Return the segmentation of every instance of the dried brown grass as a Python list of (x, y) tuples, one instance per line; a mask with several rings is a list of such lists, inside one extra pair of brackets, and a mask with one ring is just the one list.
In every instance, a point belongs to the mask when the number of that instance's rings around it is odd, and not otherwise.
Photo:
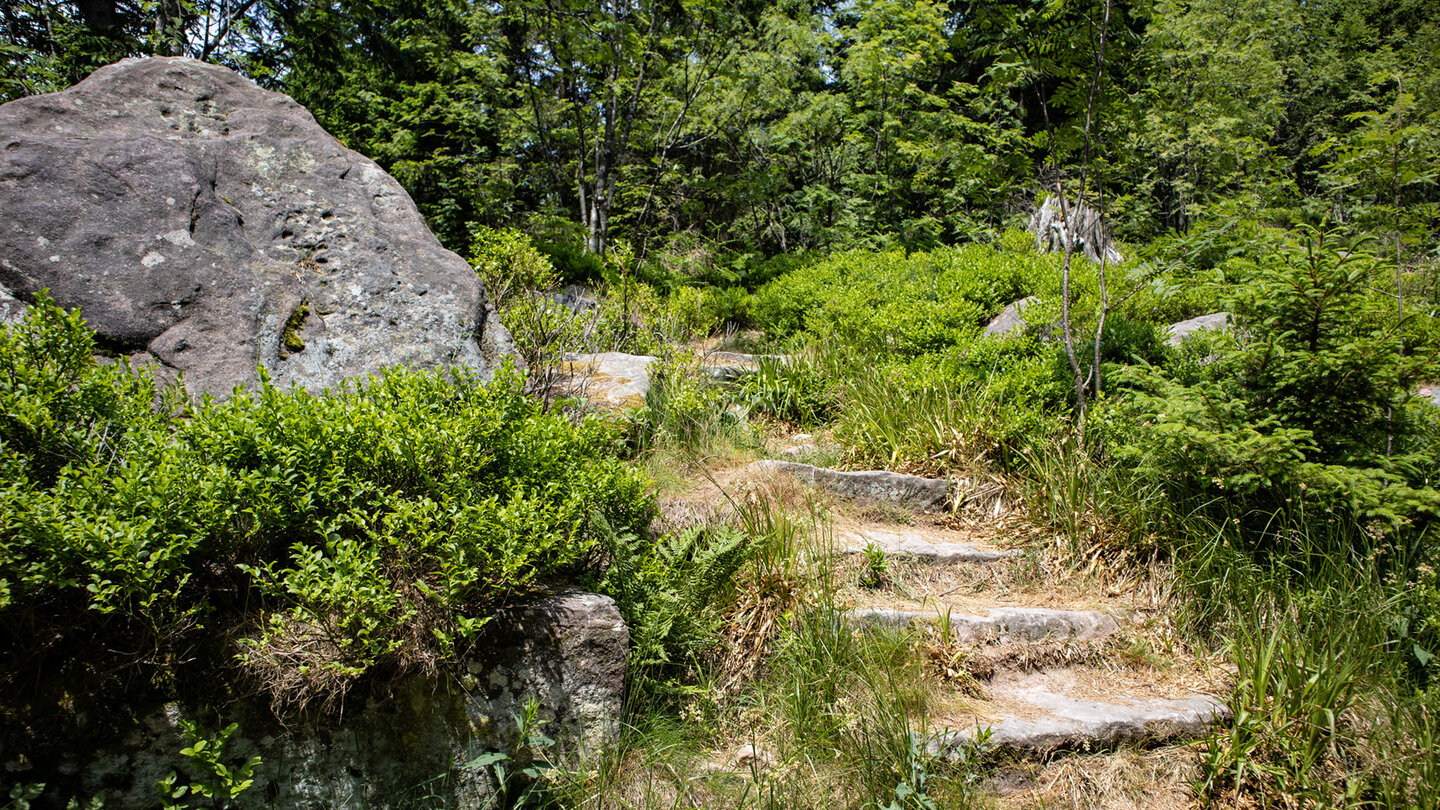
[(1047, 808), (1051, 810), (1180, 810), (1200, 806), (1190, 785), (1198, 773), (1195, 752), (1183, 746), (1171, 746), (1148, 751), (1125, 748), (1107, 754), (1066, 756), (1044, 765), (1017, 769), (996, 780), (1003, 784), (1009, 777), (1011, 790), (996, 800), (998, 810), (1020, 810), (1024, 808)]

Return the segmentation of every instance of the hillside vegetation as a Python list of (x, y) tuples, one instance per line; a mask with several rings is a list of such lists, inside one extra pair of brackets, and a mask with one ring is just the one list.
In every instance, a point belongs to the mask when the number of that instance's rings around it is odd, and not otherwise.
[[(98, 349), (82, 317), (39, 297), (23, 320), (0, 327), (0, 696), (8, 752), (116, 694), (168, 695), (203, 680), (222, 696), (263, 693), (279, 718), (326, 712), (402, 673), (445, 673), (500, 608), (576, 585), (614, 596), (631, 630), (625, 730), (613, 748), (554, 758), (533, 716), (514, 758), (537, 763), (522, 778), (492, 770), (506, 807), (950, 808), (1043, 806), (1440, 807), (1440, 412), (1432, 385), (1440, 382), (1440, 10), (1428, 0), (750, 3), (120, 2), (15, 2), (0, 7), (0, 100), (59, 89), (117, 57), (165, 51), (223, 63), (304, 103), (327, 129), (400, 179), (446, 246), (470, 258), (526, 364), (484, 384), (465, 372), (398, 370), (321, 395), (266, 385), (198, 402)], [(984, 731), (944, 747), (940, 721), (983, 699), (996, 670), (1039, 671), (1057, 661), (1124, 678), (1204, 682), (1226, 713), (1191, 742), (1139, 740), (1020, 762), (994, 752)], [(933, 623), (858, 630), (853, 610), (985, 595), (984, 588), (1040, 600), (1121, 605), (1145, 617), (1103, 645), (1054, 644), (1008, 655), (956, 639), (948, 607)], [(797, 458), (826, 468), (900, 472), (953, 482), (943, 516), (854, 503), (787, 479), (751, 475), (750, 461)], [(839, 534), (858, 526), (975, 533), (1007, 555), (1004, 567), (936, 571), (873, 546), (843, 554)], [(600, 414), (564, 383), (567, 354), (614, 351), (658, 357), (643, 407)], [(1049, 253), (1025, 227), (1047, 197), (1096, 212), (1122, 259), (1090, 262), (1078, 243)], [(1221, 312), (1227, 325), (1172, 340), (1171, 324)], [(18, 783), (7, 806), (71, 799)], [(1015, 303), (1023, 323), (1001, 335), (985, 327)], [(747, 368), (715, 375), (718, 352), (745, 352)], [(224, 806), (192, 796), (167, 806)]]

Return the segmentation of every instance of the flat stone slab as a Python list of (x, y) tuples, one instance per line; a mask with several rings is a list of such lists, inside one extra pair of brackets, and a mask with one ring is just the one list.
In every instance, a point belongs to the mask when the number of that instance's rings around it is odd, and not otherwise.
[(1218, 312), (1200, 316), (1172, 324), (1167, 329), (1167, 342), (1170, 346), (1178, 347), (1187, 336), (1204, 330), (1221, 331), (1229, 328), (1232, 322), (1232, 316), (1227, 312)]
[[(949, 620), (953, 636), (963, 643), (1012, 643), (1058, 639), (1087, 640), (1101, 638), (1119, 629), (1119, 624), (1114, 617), (1104, 612), (1017, 607), (996, 607), (988, 610), (987, 615), (951, 614)], [(855, 623), (890, 626), (906, 626), (919, 622), (940, 622), (943, 616), (936, 610), (923, 611), (881, 608), (864, 608), (848, 611), (847, 616)]]
[(565, 378), (564, 389), (567, 394), (585, 397), (598, 408), (611, 411), (620, 411), (644, 406), (651, 384), (649, 367), (657, 358), (616, 352), (594, 354), (566, 354), (560, 369)]
[(788, 362), (793, 359), (790, 355), (760, 354), (750, 354), (734, 352), (717, 351), (708, 353), (705, 357), (706, 365), (742, 368), (748, 370), (754, 369), (764, 360), (780, 362)]
[(1007, 710), (1006, 715), (995, 721), (977, 721), (976, 728), (947, 730), (931, 738), (926, 745), (932, 753), (943, 755), (974, 739), (980, 729), (991, 729), (986, 749), (1012, 752), (1024, 756), (1041, 756), (1059, 750), (1107, 748), (1123, 743), (1166, 741), (1202, 737), (1212, 725), (1228, 717), (1227, 707), (1212, 696), (1192, 693), (1177, 698), (1119, 692), (1101, 696), (1079, 694), (1073, 674), (1063, 670), (1022, 675), (991, 686), (991, 696)]
[(950, 507), (950, 485), (948, 481), (885, 471), (838, 471), (801, 463), (775, 460), (763, 460), (750, 464), (756, 471), (785, 473), (849, 499), (861, 502), (886, 502), (925, 512), (940, 512)]
[(842, 554), (862, 554), (872, 545), (879, 547), (887, 556), (897, 556), (908, 555), (927, 562), (958, 562), (987, 563), (1018, 556), (1020, 551), (986, 548), (963, 542), (945, 542), (919, 530), (901, 528), (891, 529), (869, 527), (856, 530), (841, 530), (838, 537)]
[(712, 379), (724, 382), (735, 381), (754, 373), (754, 368), (747, 366), (704, 364), (701, 368), (701, 372)]

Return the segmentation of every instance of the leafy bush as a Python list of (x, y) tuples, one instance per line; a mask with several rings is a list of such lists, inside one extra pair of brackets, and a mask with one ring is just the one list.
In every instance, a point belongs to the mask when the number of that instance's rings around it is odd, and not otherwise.
[(618, 430), (592, 420), (576, 425), (542, 413), (523, 393), (521, 378), (504, 372), (484, 388), (464, 372), (391, 372), (322, 396), (263, 385), (222, 402), (206, 400), (181, 415), (179, 392), (158, 390), (143, 373), (91, 360), (91, 338), (78, 316), (41, 300), (22, 324), (0, 330), (0, 471), (0, 625), (5, 628), (4, 678), (23, 670), (42, 641), (77, 667), (122, 668), (105, 649), (142, 650), (136, 658), (162, 667), (186, 649), (213, 649), (205, 639), (238, 639), (239, 647), (216, 652), (211, 667), (235, 659), (280, 701), (335, 697), (366, 671), (428, 668), (474, 634), (498, 605), (547, 581), (572, 577), (593, 560), (595, 515), (624, 530), (639, 531), (653, 510), (642, 479), (613, 456)]
[(629, 415), (629, 438), (632, 449), (643, 453), (664, 445), (684, 451), (697, 451), (737, 426), (737, 419), (726, 411), (726, 396), (720, 386), (701, 376), (694, 360), (674, 355), (650, 366), (652, 385), (646, 397), (646, 404)]
[(476, 225), (472, 230), (471, 263), (480, 277), (492, 305), (503, 312), (516, 297), (546, 291), (555, 286), (559, 278), (552, 263), (523, 233), (510, 229), (498, 230)]
[(957, 344), (1003, 307), (1026, 292), (1026, 277), (1049, 262), (1048, 258), (1002, 253), (986, 245), (911, 254), (849, 251), (800, 268), (765, 285), (756, 293), (752, 309), (757, 324), (779, 336), (805, 330), (822, 337), (838, 339), (855, 350), (911, 356), (938, 351)]
[(541, 239), (536, 241), (536, 248), (547, 257), (555, 269), (560, 281), (567, 284), (592, 284), (601, 280), (604, 276), (604, 263), (600, 256), (585, 250), (577, 241), (561, 239), (549, 240)]
[(661, 354), (666, 347), (684, 343), (712, 334), (720, 326), (717, 313), (709, 304), (715, 291), (686, 287), (677, 288), (668, 294), (661, 294), (656, 288), (643, 284), (636, 284), (630, 296), (631, 306), (638, 317), (641, 328), (635, 349), (638, 353)]
[(706, 319), (720, 328), (745, 328), (752, 325), (753, 321), (751, 311), (752, 295), (741, 287), (727, 287), (708, 290), (705, 301)]

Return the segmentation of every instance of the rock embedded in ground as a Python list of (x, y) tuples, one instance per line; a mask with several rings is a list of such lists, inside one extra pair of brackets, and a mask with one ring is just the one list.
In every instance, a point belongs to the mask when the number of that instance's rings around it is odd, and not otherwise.
[(741, 366), (702, 364), (701, 371), (712, 379), (723, 382), (732, 382), (743, 378), (754, 372), (752, 368)]
[(548, 296), (552, 302), (576, 313), (588, 313), (598, 309), (599, 303), (593, 292), (587, 288), (580, 285), (567, 285), (561, 292), (553, 293)]
[(984, 334), (992, 336), (1004, 336), (1016, 331), (1022, 330), (1028, 325), (1023, 316), (1024, 310), (1039, 299), (1032, 296), (1011, 303), (1004, 308), (1001, 313), (989, 322), (984, 330)]
[[(1440, 384), (1428, 384), (1420, 386), (1416, 389), (1416, 396), (1425, 399), (1433, 406), (1440, 407)], [(3, 315), (3, 311), (0, 311), (0, 315)]]
[(925, 512), (941, 512), (950, 507), (949, 481), (884, 471), (838, 471), (801, 463), (775, 460), (763, 460), (752, 463), (751, 468), (760, 472), (789, 474), (809, 484), (826, 489), (842, 497), (862, 503), (886, 502)]
[(701, 371), (713, 379), (724, 382), (733, 382), (754, 373), (762, 361), (771, 361), (788, 364), (793, 358), (788, 355), (758, 355), (733, 352), (718, 351), (707, 353), (702, 357)]
[(765, 360), (783, 363), (790, 362), (793, 358), (788, 355), (777, 355), (771, 354), (763, 355), (721, 351), (707, 353), (704, 358), (706, 363), (721, 366), (736, 367), (748, 369), (753, 369)]
[[(1062, 610), (1043, 608), (1009, 607), (995, 607), (987, 610), (985, 615), (951, 613), (948, 617), (951, 632), (955, 639), (963, 643), (1012, 643), (1063, 639), (1085, 641), (1101, 638), (1119, 629), (1119, 624), (1112, 615), (1098, 611)], [(904, 626), (919, 622), (944, 622), (947, 618), (937, 610), (924, 611), (880, 608), (864, 608), (848, 611), (847, 616), (857, 623), (877, 625)]]
[(775, 755), (765, 748), (758, 748), (752, 744), (745, 744), (738, 748), (732, 758), (733, 767), (738, 770), (767, 770), (775, 764)]
[(974, 739), (979, 729), (990, 728), (987, 748), (1028, 756), (1044, 756), (1059, 750), (1089, 750), (1112, 747), (1121, 743), (1154, 742), (1198, 738), (1229, 714), (1225, 706), (1211, 696), (1190, 693), (1181, 698), (1139, 693), (1118, 686), (1102, 696), (1079, 694), (1072, 674), (1062, 670), (1015, 675), (992, 683), (988, 690), (1001, 719), (975, 721), (975, 726), (944, 731), (927, 742), (931, 751), (943, 755)]
[(948, 539), (934, 532), (908, 527), (883, 528), (877, 527), (841, 530), (838, 536), (842, 552), (852, 554), (863, 553), (872, 547), (878, 548), (887, 555), (911, 556), (924, 561), (953, 563), (960, 562), (983, 563), (1019, 556), (1019, 551), (978, 547), (971, 543)]
[(593, 354), (567, 354), (561, 366), (562, 380), (561, 389), (566, 395), (583, 397), (600, 410), (621, 411), (644, 406), (651, 386), (650, 366), (658, 359), (652, 356), (634, 355), (616, 352)]
[(1218, 312), (1196, 317), (1172, 324), (1166, 330), (1168, 344), (1173, 347), (1179, 347), (1186, 337), (1202, 331), (1222, 331), (1228, 329), (1232, 323), (1232, 316), (1227, 312)]
[(25, 780), (47, 782), (56, 795), (90, 796), (104, 789), (107, 808), (146, 810), (155, 806), (155, 782), (174, 770), (184, 773), (179, 719), (193, 719), (209, 730), (218, 716), (241, 726), (224, 751), (226, 762), (261, 756), (253, 786), (233, 801), (236, 808), (353, 808), (406, 806), (425, 790), (441, 806), (479, 810), (497, 802), (490, 773), (465, 766), (486, 752), (522, 753), (515, 719), (530, 698), (538, 700), (542, 732), (556, 744), (533, 755), (585, 752), (590, 756), (618, 740), (628, 639), (627, 628), (611, 598), (582, 592), (552, 596), (500, 615), (482, 633), (473, 656), (441, 677), (417, 675), (389, 684), (383, 700), (352, 694), (342, 714), (292, 718), (281, 726), (262, 705), (122, 707), (118, 723), (57, 755), (32, 757)]
[(275, 383), (318, 390), (395, 365), (415, 367), (462, 366), (487, 374), (513, 349), (472, 268), (434, 238), (405, 190), (379, 166), (328, 135), (305, 109), (285, 95), (266, 91), (228, 69), (184, 58), (129, 59), (101, 69), (71, 89), (0, 105), (0, 285), (24, 301), (46, 288), (61, 306), (80, 308), (105, 350), (157, 361), (183, 373), (187, 389), (224, 396), (237, 384), (254, 384), (261, 366)]

